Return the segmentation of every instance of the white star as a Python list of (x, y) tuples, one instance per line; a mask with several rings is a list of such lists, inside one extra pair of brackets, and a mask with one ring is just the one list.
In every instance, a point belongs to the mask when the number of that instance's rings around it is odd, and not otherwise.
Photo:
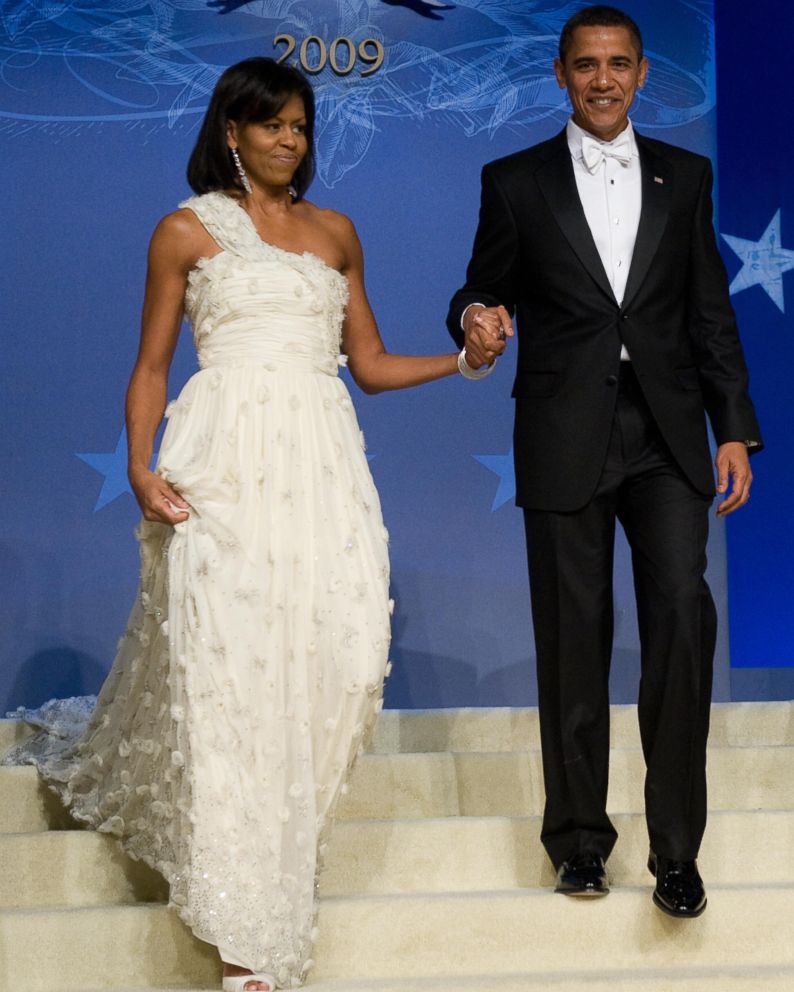
[(503, 455), (472, 455), (475, 459), (499, 477), (499, 484), (491, 508), (491, 513), (515, 497), (516, 487), (512, 445), (510, 451)]
[(763, 288), (782, 313), (785, 313), (784, 304), (783, 273), (794, 268), (794, 251), (785, 249), (780, 246), (780, 209), (775, 214), (761, 238), (756, 242), (724, 234), (721, 235), (744, 264), (731, 283), (729, 290), (732, 295), (757, 284)]

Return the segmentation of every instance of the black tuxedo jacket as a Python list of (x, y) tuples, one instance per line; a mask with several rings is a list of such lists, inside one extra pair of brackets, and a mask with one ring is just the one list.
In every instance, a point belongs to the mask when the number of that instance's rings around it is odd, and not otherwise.
[(469, 303), (500, 304), (516, 315), (518, 358), (513, 395), (516, 401), (514, 441), (518, 506), (567, 512), (584, 506), (595, 490), (606, 455), (616, 401), (621, 344), (625, 342), (651, 412), (678, 465), (694, 487), (707, 496), (715, 491), (706, 422), (707, 413), (717, 443), (761, 439), (748, 388), (748, 377), (729, 296), (727, 278), (713, 232), (711, 196), (712, 174), (709, 159), (637, 134), (642, 176), (642, 209), (623, 305), (617, 305), (579, 199), (565, 131), (550, 140), (484, 166), (480, 217), (466, 283), (451, 301), (447, 327), (460, 348), (464, 342), (459, 319)]

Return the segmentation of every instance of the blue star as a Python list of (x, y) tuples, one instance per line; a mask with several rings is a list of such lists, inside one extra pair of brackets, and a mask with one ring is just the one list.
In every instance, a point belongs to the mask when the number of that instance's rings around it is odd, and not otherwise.
[(784, 313), (784, 304), (783, 273), (794, 268), (794, 251), (782, 248), (780, 244), (780, 210), (778, 210), (760, 239), (755, 242), (724, 234), (721, 235), (744, 264), (733, 280), (730, 286), (730, 293), (734, 294), (757, 284), (763, 288), (782, 313)]
[(105, 477), (94, 508), (95, 512), (119, 497), (127, 493), (132, 494), (127, 475), (127, 440), (126, 427), (121, 432), (114, 452), (104, 453), (89, 453), (77, 454), (78, 457)]
[(499, 484), (491, 508), (491, 513), (515, 497), (516, 487), (512, 445), (510, 451), (504, 455), (472, 455), (475, 459), (499, 477)]

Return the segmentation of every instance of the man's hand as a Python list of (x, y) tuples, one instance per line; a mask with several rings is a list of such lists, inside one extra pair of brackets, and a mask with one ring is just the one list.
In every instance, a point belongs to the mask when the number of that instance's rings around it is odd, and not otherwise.
[(514, 335), (511, 318), (503, 306), (493, 307), (482, 307), (478, 305), (471, 305), (466, 311), (463, 321), (467, 364), (476, 370), (484, 365), (492, 365), (496, 358), (504, 352), (506, 345), (506, 338)]
[(753, 478), (746, 445), (742, 442), (727, 442), (718, 447), (715, 463), (717, 471), (717, 493), (722, 494), (728, 493), (729, 479), (731, 484), (730, 492), (717, 508), (717, 516), (722, 517), (728, 515), (748, 502)]

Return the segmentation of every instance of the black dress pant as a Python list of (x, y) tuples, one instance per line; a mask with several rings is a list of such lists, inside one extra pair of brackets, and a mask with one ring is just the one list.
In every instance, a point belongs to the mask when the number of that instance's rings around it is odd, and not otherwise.
[(710, 498), (696, 491), (677, 468), (651, 417), (630, 364), (622, 363), (617, 405), (606, 461), (596, 492), (584, 509), (568, 513), (525, 510), (533, 621), (536, 641), (540, 723), (546, 800), (541, 839), (555, 867), (576, 853), (586, 851), (608, 857), (618, 836), (606, 813), (609, 748), (608, 682), (613, 634), (613, 567), (615, 520), (620, 522), (630, 543), (641, 644), (641, 676), (638, 707), (641, 738), (646, 765), (645, 808), (651, 846), (659, 856), (681, 860), (696, 858), (706, 822), (706, 757), (717, 612), (704, 577)]

